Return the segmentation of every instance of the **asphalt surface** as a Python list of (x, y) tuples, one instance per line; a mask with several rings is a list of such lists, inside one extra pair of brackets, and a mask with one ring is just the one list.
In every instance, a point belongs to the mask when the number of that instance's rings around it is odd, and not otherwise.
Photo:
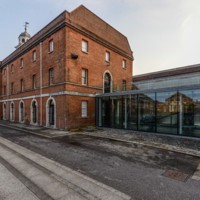
[(48, 139), (37, 136), (31, 135), (21, 131), (14, 130), (7, 128), (0, 127), (0, 136), (27, 148), (49, 158), (69, 167), (114, 188), (127, 194), (139, 200), (155, 200), (159, 199), (166, 200), (185, 200), (187, 199), (200, 200), (200, 181), (192, 180), (192, 176), (200, 162), (200, 158), (183, 154), (137, 144), (129, 144), (106, 139), (99, 139), (92, 137), (79, 134), (61, 137), (56, 139)]

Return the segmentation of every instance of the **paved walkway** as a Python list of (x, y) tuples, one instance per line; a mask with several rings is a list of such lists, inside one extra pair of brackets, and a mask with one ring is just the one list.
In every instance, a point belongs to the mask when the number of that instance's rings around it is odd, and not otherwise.
[[(13, 200), (11, 199), (19, 200), (23, 200), (22, 193), (26, 198), (23, 199), (37, 200), (40, 199), (51, 200), (56, 199), (60, 200), (65, 199), (101, 199), (112, 200), (130, 199), (130, 197), (118, 191), (81, 174), (57, 163), (41, 156), (0, 137), (0, 199)], [(50, 129), (43, 127), (33, 126), (17, 123), (13, 123), (6, 121), (0, 121), (0, 126), (4, 126), (49, 138), (61, 137), (66, 135), (81, 134), (87, 135), (98, 138), (105, 138), (111, 140), (115, 140), (128, 143), (135, 143), (182, 153), (200, 157), (200, 138), (192, 138), (180, 136), (166, 135), (159, 134), (116, 129), (90, 127), (81, 130), (67, 131), (54, 129)], [(200, 180), (200, 164), (191, 179)], [(2, 180), (8, 180), (6, 182)]]
[(58, 163), (42, 156), (16, 144), (12, 142), (0, 137), (0, 199), (13, 200), (57, 200), (127, 200), (131, 199), (131, 197), (106, 185), (101, 183), (82, 174)]
[(3, 200), (39, 200), (36, 195), (32, 192), (22, 183), (5, 167), (0, 163), (0, 199)]

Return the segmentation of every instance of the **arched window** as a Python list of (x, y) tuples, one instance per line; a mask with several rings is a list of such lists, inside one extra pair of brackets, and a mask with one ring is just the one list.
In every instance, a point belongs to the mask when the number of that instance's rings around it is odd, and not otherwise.
[(10, 105), (10, 120), (13, 121), (14, 121), (14, 105), (13, 101)]
[(54, 125), (54, 119), (55, 121), (54, 116), (54, 103), (52, 99), (51, 99), (49, 103), (49, 123), (50, 125)]
[(24, 122), (24, 103), (22, 100), (19, 105), (19, 120), (20, 122)]
[(109, 73), (105, 73), (104, 78), (104, 93), (110, 93), (111, 91), (111, 77)]
[(31, 124), (32, 124), (36, 125), (38, 122), (38, 116), (37, 118), (38, 114), (38, 105), (36, 100), (34, 98), (31, 103)]
[(56, 126), (56, 103), (54, 98), (50, 97), (47, 101), (46, 106), (46, 126), (50, 126), (55, 128)]
[(3, 120), (6, 120), (6, 103), (4, 103), (3, 106)]
[(32, 112), (33, 110), (32, 114), (33, 116), (32, 120), (33, 118), (33, 123), (36, 123), (37, 121), (37, 108), (35, 100), (32, 105), (32, 110), (33, 108)]

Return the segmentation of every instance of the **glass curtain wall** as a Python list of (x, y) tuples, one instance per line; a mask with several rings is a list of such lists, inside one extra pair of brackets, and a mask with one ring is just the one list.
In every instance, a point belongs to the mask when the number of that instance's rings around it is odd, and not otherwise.
[(196, 136), (200, 137), (200, 90), (187, 90), (183, 91), (179, 91), (179, 118), (180, 122), (179, 127), (179, 134), (190, 136)]
[(111, 115), (112, 107), (110, 99), (110, 97), (103, 97), (101, 103), (101, 120), (102, 126), (108, 127), (112, 127), (111, 120)]
[(165, 92), (157, 93), (156, 96), (157, 104), (156, 102), (157, 117), (156, 121), (157, 127), (157, 132), (164, 133), (178, 134), (177, 133), (178, 117), (178, 98), (176, 90), (175, 92)]
[(138, 97), (138, 130), (145, 131), (155, 132), (155, 93), (151, 93), (149, 94), (139, 94)]
[(110, 97), (111, 109), (111, 127), (116, 128), (123, 128), (123, 120), (122, 116), (123, 104), (123, 100), (122, 96), (113, 96), (115, 97)]
[(142, 131), (163, 133), (172, 134), (191, 136), (200, 137), (200, 89), (195, 89), (191, 90), (185, 90), (164, 92), (144, 93), (135, 94), (127, 95), (109, 96), (105, 97), (98, 97), (97, 99), (99, 111), (98, 110), (99, 115), (97, 124), (104, 127), (119, 128)]
[(138, 108), (137, 104), (138, 100), (138, 95), (130, 95), (128, 99), (127, 97), (127, 109), (126, 107), (127, 113), (127, 129), (137, 130), (137, 125), (138, 117), (137, 119), (138, 112)]

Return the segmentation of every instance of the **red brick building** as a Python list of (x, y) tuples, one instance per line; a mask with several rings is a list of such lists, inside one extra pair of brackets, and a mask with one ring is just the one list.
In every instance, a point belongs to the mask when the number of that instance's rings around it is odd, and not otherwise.
[[(71, 12), (64, 11), (57, 17), (37, 33), (29, 39), (29, 35), (26, 31), (19, 36), (19, 44), (16, 50), (1, 62), (1, 74), (0, 78), (1, 94), (1, 117), (5, 120), (7, 120), (36, 125), (41, 125), (49, 127), (67, 129), (91, 125), (95, 125), (95, 95), (104, 92), (110, 92), (123, 89), (128, 91), (132, 78), (132, 68), (133, 56), (127, 38), (82, 5)], [(22, 37), (26, 37), (25, 41)]]

